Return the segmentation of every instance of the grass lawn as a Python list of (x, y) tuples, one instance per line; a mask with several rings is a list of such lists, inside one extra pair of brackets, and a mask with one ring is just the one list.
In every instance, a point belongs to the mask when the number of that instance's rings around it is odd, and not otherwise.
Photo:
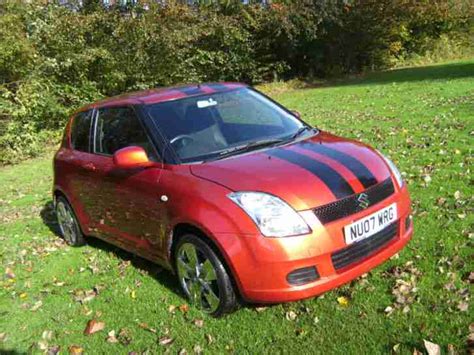
[[(394, 159), (403, 172), (413, 199), (415, 234), (409, 245), (397, 256), (358, 280), (313, 299), (263, 308), (246, 307), (223, 319), (213, 319), (186, 305), (173, 278), (168, 272), (96, 240), (82, 248), (66, 247), (55, 234), (54, 218), (51, 213), (51, 155), (0, 169), (0, 352), (40, 352), (44, 349), (89, 353), (170, 352), (248, 353), (413, 353), (414, 349), (425, 351), (423, 339), (439, 344), (445, 352), (452, 349), (463, 354), (467, 349), (470, 323), (474, 321), (472, 298), (474, 225), (473, 211), (474, 201), (473, 159), (474, 141), (474, 60), (433, 66), (404, 69), (374, 74), (318, 87), (285, 91), (274, 85), (267, 86), (274, 97), (290, 108), (300, 111), (304, 119), (323, 129), (370, 143)], [(82, 332), (91, 318), (105, 323), (104, 329), (87, 337)]]

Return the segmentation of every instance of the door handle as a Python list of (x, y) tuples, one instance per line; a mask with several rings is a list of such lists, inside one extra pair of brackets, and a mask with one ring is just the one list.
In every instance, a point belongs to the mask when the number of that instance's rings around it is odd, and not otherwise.
[(84, 165), (83, 164), (84, 169), (88, 171), (96, 171), (96, 166), (92, 163), (88, 163)]

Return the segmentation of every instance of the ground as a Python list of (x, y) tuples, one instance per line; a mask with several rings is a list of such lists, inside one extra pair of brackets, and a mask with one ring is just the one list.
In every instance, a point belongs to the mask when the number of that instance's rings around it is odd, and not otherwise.
[[(440, 65), (397, 70), (299, 89), (290, 89), (279, 84), (266, 86), (265, 90), (288, 107), (299, 111), (304, 119), (320, 128), (369, 143), (388, 155), (398, 164), (408, 184), (413, 200), (415, 234), (409, 245), (395, 257), (358, 280), (313, 299), (268, 307), (246, 306), (223, 319), (213, 319), (188, 306), (170, 273), (96, 240), (81, 248), (66, 247), (55, 233), (57, 227), (51, 211), (51, 155), (0, 169), (0, 352), (39, 352), (43, 349), (92, 353), (163, 352), (220, 352), (259, 353), (267, 352), (304, 353), (413, 353), (414, 349), (426, 352), (424, 340), (440, 345), (444, 352), (451, 350), (463, 353), (467, 350), (469, 333), (474, 333), (472, 303), (474, 220), (472, 212), (474, 203), (474, 183), (472, 175), (474, 127), (474, 60)], [(95, 329), (103, 329), (91, 335), (84, 335), (87, 321), (96, 319)]]

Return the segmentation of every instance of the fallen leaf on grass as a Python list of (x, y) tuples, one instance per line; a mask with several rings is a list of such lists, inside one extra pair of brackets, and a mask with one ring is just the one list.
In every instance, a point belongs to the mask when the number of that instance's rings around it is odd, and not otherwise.
[(51, 340), (53, 336), (53, 332), (49, 330), (44, 330), (46, 331), (43, 331), (42, 335), (42, 339), (47, 340)]
[(118, 343), (119, 341), (116, 336), (114, 330), (111, 330), (108, 334), (108, 335), (106, 339), (107, 342), (112, 343)]
[(152, 328), (146, 323), (139, 323), (139, 327), (152, 333), (157, 333), (157, 330), (153, 328)]
[(86, 316), (90, 316), (93, 312), (93, 311), (89, 309), (86, 305), (84, 305), (81, 312)]
[(423, 340), (425, 348), (426, 348), (428, 355), (441, 355), (441, 350), (439, 345), (435, 343), (425, 340)]
[(3, 342), (7, 339), (7, 334), (5, 332), (1, 332), (3, 333), (0, 333), (0, 343)]
[(127, 329), (126, 328), (122, 328), (119, 332), (118, 337), (119, 342), (123, 345), (127, 345), (131, 343), (132, 339)]
[(52, 346), (51, 345), (48, 349), (46, 354), (49, 355), (55, 355), (60, 353), (60, 348), (61, 350), (60, 346), (56, 345)]
[(203, 352), (203, 351), (200, 345), (195, 345), (193, 348), (194, 353), (197, 354), (202, 354)]
[(168, 308), (168, 312), (170, 313), (174, 313), (176, 309), (176, 306), (174, 305), (170, 305)]
[(349, 300), (348, 298), (344, 296), (341, 296), (337, 298), (337, 302), (343, 307), (348, 307), (349, 305)]
[(42, 301), (38, 301), (29, 309), (34, 312), (38, 310), (43, 305)]
[(391, 315), (392, 314), (394, 310), (393, 307), (389, 306), (387, 306), (384, 310), (384, 311), (387, 315)]
[(206, 334), (205, 337), (208, 344), (209, 345), (213, 343), (214, 341), (214, 339), (211, 334)]
[(169, 345), (173, 343), (174, 339), (173, 339), (170, 337), (164, 336), (159, 339), (159, 344), (165, 346)]
[(404, 271), (398, 276), (409, 277), (409, 280), (399, 279), (395, 280), (395, 285), (392, 289), (392, 294), (396, 297), (394, 307), (397, 308), (403, 308), (405, 314), (410, 310), (406, 306), (412, 304), (415, 300), (417, 291), (416, 284), (418, 274), (414, 271), (418, 272), (416, 268), (412, 268), (410, 263), (409, 267), (411, 271), (408, 275), (403, 275), (407, 273)]
[(124, 260), (120, 262), (118, 266), (119, 270), (119, 275), (123, 278), (125, 276), (126, 268), (128, 268), (130, 266), (131, 262), (130, 260)]
[(298, 336), (302, 336), (306, 334), (306, 330), (302, 328), (298, 328), (297, 330), (296, 328), (295, 335)]
[(195, 323), (193, 324), (199, 328), (202, 328), (204, 324), (204, 320), (200, 319), (195, 319), (193, 323)]
[(466, 312), (468, 309), (469, 308), (469, 304), (468, 303), (464, 301), (460, 301), (457, 306), (458, 309), (462, 312)]
[(452, 344), (448, 344), (447, 348), (448, 350), (448, 354), (451, 355), (455, 355), (459, 352), (457, 352), (455, 346)]
[(469, 334), (467, 338), (467, 345), (468, 349), (474, 349), (474, 323), (471, 323), (469, 327)]
[(104, 329), (105, 325), (105, 323), (94, 319), (90, 320), (89, 320), (85, 329), (84, 332), (85, 335), (90, 335), (94, 333), (98, 332)]
[(40, 340), (42, 341), (38, 341), (37, 344), (36, 344), (39, 350), (46, 351), (48, 348), (48, 342), (45, 340)]
[(189, 305), (187, 304), (183, 304), (179, 306), (179, 310), (184, 313), (188, 312), (189, 310)]
[(69, 354), (78, 355), (82, 354), (84, 353), (84, 349), (81, 347), (76, 345), (72, 345), (68, 348)]
[(293, 321), (297, 318), (297, 314), (293, 311), (290, 311), (286, 312), (285, 316), (288, 321)]
[(53, 284), (54, 286), (59, 287), (63, 287), (66, 283), (64, 281), (60, 281), (55, 278), (54, 277)]
[(255, 308), (256, 312), (260, 313), (266, 310), (268, 308), (266, 307), (257, 307)]
[(75, 301), (80, 303), (83, 304), (89, 302), (96, 297), (98, 293), (95, 289), (89, 290), (85, 290), (79, 289), (73, 291), (73, 297)]
[(474, 272), (470, 272), (469, 277), (468, 275), (468, 280), (470, 284), (474, 283)]
[(13, 279), (15, 278), (15, 274), (13, 272), (11, 268), (7, 267), (5, 270), (5, 278), (8, 279)]

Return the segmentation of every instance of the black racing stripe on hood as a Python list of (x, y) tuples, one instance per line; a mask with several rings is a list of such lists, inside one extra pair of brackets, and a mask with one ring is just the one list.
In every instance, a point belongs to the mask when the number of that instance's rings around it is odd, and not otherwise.
[(324, 182), (331, 191), (338, 199), (353, 195), (355, 192), (347, 181), (336, 171), (326, 164), (305, 155), (285, 149), (278, 148), (266, 152), (266, 154), (279, 158), (298, 166), (310, 172)]
[(193, 86), (191, 87), (185, 87), (175, 89), (187, 95), (193, 95), (202, 94), (206, 92), (199, 86)]
[(355, 158), (347, 154), (329, 147), (323, 144), (314, 143), (308, 142), (303, 142), (297, 146), (304, 149), (317, 153), (324, 155), (342, 164), (354, 174), (366, 189), (378, 183), (377, 179), (367, 167), (362, 163)]

